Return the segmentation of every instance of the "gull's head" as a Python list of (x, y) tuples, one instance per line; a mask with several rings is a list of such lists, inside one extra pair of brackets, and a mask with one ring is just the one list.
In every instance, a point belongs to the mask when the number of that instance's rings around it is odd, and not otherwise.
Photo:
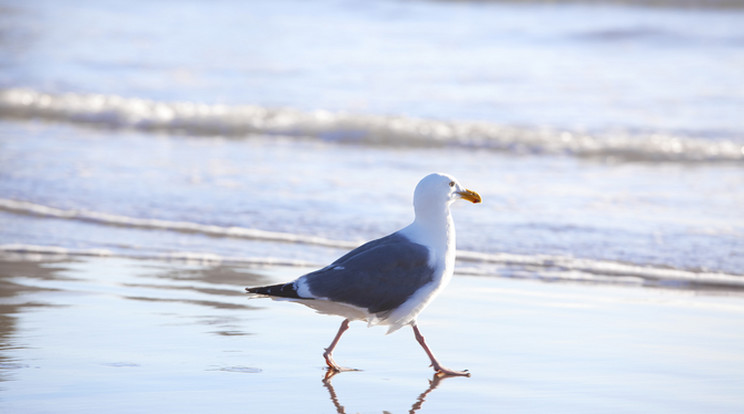
[(462, 199), (476, 203), (480, 203), (482, 200), (479, 194), (462, 186), (455, 178), (449, 175), (440, 173), (432, 173), (421, 180), (416, 187), (414, 194), (414, 206), (417, 211), (433, 209), (438, 210), (440, 206), (447, 207), (453, 202), (458, 199)]

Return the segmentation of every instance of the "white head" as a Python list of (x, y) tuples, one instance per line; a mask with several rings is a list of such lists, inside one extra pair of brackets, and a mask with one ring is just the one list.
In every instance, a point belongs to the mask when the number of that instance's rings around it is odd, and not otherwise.
[(414, 192), (414, 206), (417, 216), (421, 214), (427, 215), (434, 212), (443, 213), (447, 212), (450, 204), (458, 199), (464, 199), (479, 204), (482, 200), (479, 194), (464, 187), (453, 177), (449, 175), (440, 173), (432, 173), (423, 178), (418, 184)]

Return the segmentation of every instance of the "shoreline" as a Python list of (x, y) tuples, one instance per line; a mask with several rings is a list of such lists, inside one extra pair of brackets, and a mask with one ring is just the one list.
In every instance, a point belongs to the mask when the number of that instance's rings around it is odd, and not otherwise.
[[(603, 260), (546, 255), (525, 255), (505, 253), (481, 253), (458, 250), (456, 274), (460, 276), (532, 280), (549, 283), (573, 283), (593, 285), (624, 286), (706, 292), (714, 294), (744, 295), (744, 275), (715, 271), (678, 269), (657, 265), (649, 265)], [(216, 266), (261, 269), (282, 268), (291, 269), (290, 273), (300, 275), (324, 266), (307, 261), (273, 258), (253, 258), (225, 257), (211, 253), (187, 252), (153, 255), (135, 255), (119, 254), (103, 249), (76, 250), (59, 247), (16, 244), (0, 245), (0, 262), (58, 262), (92, 259), (115, 259), (151, 262), (172, 263), (176, 265)], [(467, 267), (472, 263), (480, 265), (478, 269)], [(357, 245), (349, 243), (349, 248)]]

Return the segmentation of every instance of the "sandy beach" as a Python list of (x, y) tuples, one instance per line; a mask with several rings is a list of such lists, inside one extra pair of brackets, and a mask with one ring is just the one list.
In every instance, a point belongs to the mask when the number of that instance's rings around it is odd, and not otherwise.
[(744, 298), (739, 294), (565, 283), (551, 283), (488, 277), (456, 276), (450, 286), (420, 317), (421, 330), (442, 361), (456, 369), (469, 368), (473, 377), (436, 380), (409, 328), (385, 337), (384, 330), (355, 322), (336, 350), (336, 360), (362, 371), (342, 373), (325, 382), (322, 352), (336, 330), (339, 318), (318, 315), (298, 304), (248, 299), (241, 292), (245, 285), (286, 280), (296, 275), (293, 268), (243, 268), (204, 263), (168, 262), (93, 257), (71, 260), (31, 261), (14, 257), (0, 263), (0, 304), (3, 310), (0, 358), (0, 408), (4, 412), (42, 413), (121, 412), (389, 412), (578, 412), (737, 413), (744, 409)]

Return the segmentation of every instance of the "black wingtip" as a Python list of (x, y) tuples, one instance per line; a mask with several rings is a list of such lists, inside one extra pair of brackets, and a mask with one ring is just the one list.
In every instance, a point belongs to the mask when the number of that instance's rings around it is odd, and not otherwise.
[(269, 296), (302, 299), (298, 294), (293, 282), (285, 284), (280, 284), (260, 287), (246, 288), (246, 293), (251, 293)]

